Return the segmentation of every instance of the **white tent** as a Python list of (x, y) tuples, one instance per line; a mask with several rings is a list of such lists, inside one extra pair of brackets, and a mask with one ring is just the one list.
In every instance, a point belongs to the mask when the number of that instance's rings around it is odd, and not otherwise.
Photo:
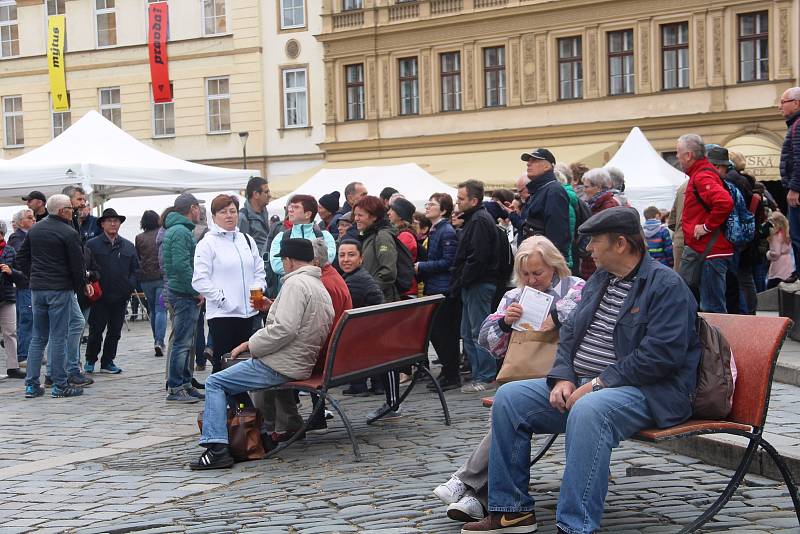
[(189, 162), (163, 153), (135, 139), (92, 109), (51, 142), (0, 164), (0, 204), (19, 204), (20, 196), (36, 188), (49, 195), (70, 184), (79, 183), (89, 192), (93, 192), (102, 199), (195, 191), (213, 191), (243, 188), (250, 176), (260, 174), (256, 171), (221, 168)]
[(344, 188), (348, 183), (356, 181), (363, 183), (369, 194), (377, 196), (384, 187), (394, 187), (410, 201), (420, 208), (434, 192), (449, 193), (455, 199), (457, 191), (430, 174), (414, 163), (407, 163), (398, 165), (358, 167), (351, 168), (321, 169), (293, 191), (271, 202), (268, 206), (269, 214), (283, 216), (286, 201), (294, 194), (308, 194), (318, 198), (333, 191), (340, 191), (340, 204), (344, 203)]
[(669, 165), (653, 147), (639, 128), (635, 126), (630, 132), (624, 142), (616, 153), (606, 165), (606, 167), (615, 167), (623, 171), (625, 176), (625, 193), (631, 204), (641, 213), (649, 206), (655, 206), (662, 209), (670, 209), (673, 205), (676, 189), (687, 177), (684, 173)]

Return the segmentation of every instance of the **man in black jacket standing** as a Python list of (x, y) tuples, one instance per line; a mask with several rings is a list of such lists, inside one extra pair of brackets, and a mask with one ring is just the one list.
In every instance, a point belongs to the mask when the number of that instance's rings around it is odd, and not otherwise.
[(480, 392), (495, 389), (496, 364), (492, 355), (477, 344), (481, 325), (491, 311), (492, 299), (496, 290), (499, 278), (497, 261), (498, 237), (494, 221), (483, 205), (484, 183), (476, 180), (469, 180), (459, 184), (457, 202), (464, 222), (454, 260), (449, 295), (461, 295), (462, 305), (461, 334), (464, 350), (471, 364), (473, 382), (462, 387), (461, 392)]
[(50, 344), (49, 354), (53, 385), (51, 394), (54, 398), (78, 396), (83, 393), (83, 389), (70, 387), (67, 381), (66, 356), (66, 341), (71, 302), (75, 291), (82, 291), (89, 295), (93, 293), (92, 287), (85, 282), (85, 266), (78, 234), (70, 224), (73, 209), (69, 198), (65, 195), (54, 195), (47, 201), (47, 210), (50, 215), (32, 227), (18, 254), (17, 263), (20, 270), (29, 277), (32, 295), (33, 315), (33, 333), (29, 349), (25, 393), (26, 399), (44, 396), (44, 389), (40, 385), (41, 363), (45, 345)]
[(530, 181), (525, 185), (530, 195), (525, 221), (523, 228), (523, 239), (535, 235), (542, 235), (548, 238), (559, 250), (565, 258), (569, 257), (572, 238), (570, 230), (569, 205), (569, 198), (563, 186), (558, 182), (553, 171), (556, 160), (552, 153), (548, 149), (542, 148), (537, 148), (521, 155), (521, 159), (527, 163), (527, 174)]
[(87, 242), (87, 248), (90, 250), (93, 264), (92, 269), (100, 272), (100, 284), (102, 291), (102, 297), (92, 305), (89, 317), (89, 338), (87, 344), (85, 370), (93, 374), (103, 340), (103, 332), (108, 328), (102, 348), (101, 372), (117, 374), (122, 371), (114, 362), (126, 311), (127, 303), (136, 286), (136, 273), (139, 267), (138, 257), (133, 243), (119, 235), (119, 228), (126, 218), (111, 208), (107, 208), (98, 220), (103, 233)]

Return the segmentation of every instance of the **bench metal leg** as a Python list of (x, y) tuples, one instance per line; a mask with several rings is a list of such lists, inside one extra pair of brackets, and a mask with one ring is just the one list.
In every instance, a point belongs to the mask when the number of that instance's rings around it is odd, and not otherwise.
[(782, 457), (774, 447), (766, 441), (762, 439), (760, 443), (761, 447), (768, 453), (775, 463), (780, 471), (791, 495), (798, 520), (800, 524), (800, 497), (798, 494), (798, 488), (790, 470)]
[(322, 402), (326, 396), (325, 394), (318, 390), (307, 388), (294, 388), (299, 391), (306, 391), (310, 393), (313, 393), (319, 396), (317, 401), (314, 405), (310, 416), (304, 420), (302, 426), (286, 441), (281, 443), (274, 449), (266, 453), (265, 458), (273, 456), (289, 447), (303, 435), (308, 425), (321, 411), (324, 403)]
[(553, 434), (548, 436), (546, 440), (539, 448), (534, 455), (530, 462), (530, 466), (532, 466), (540, 460), (547, 452), (558, 438), (559, 434)]
[(320, 396), (328, 402), (336, 411), (344, 424), (353, 448), (354, 455), (357, 461), (361, 461), (361, 458), (358, 446), (353, 430), (352, 426), (348, 418), (336, 399), (319, 390)]
[(693, 522), (681, 530), (679, 534), (689, 533), (694, 532), (714, 517), (724, 505), (728, 502), (748, 471), (750, 465), (760, 444), (762, 444), (760, 435), (752, 436), (751, 434), (749, 444), (746, 450), (743, 458), (728, 485), (723, 491), (716, 501), (702, 514)]
[(449, 411), (443, 391), (436, 377), (432, 374), (428, 368), (420, 364), (416, 364), (417, 371), (414, 375), (412, 382), (416, 381), (417, 374), (421, 371), (429, 376), (435, 386), (443, 411), (446, 425), (451, 426), (451, 420)]

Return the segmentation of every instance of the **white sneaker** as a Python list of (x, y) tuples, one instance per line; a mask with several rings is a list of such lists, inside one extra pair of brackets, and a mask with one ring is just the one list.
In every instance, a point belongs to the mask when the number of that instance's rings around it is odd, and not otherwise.
[(451, 519), (456, 521), (465, 522), (479, 521), (485, 517), (483, 506), (481, 504), (472, 492), (468, 492), (457, 502), (449, 505), (447, 509), (447, 516)]
[(450, 479), (445, 483), (432, 490), (434, 494), (447, 505), (451, 505), (458, 502), (463, 497), (467, 490), (466, 486), (459, 478), (454, 475), (452, 475)]

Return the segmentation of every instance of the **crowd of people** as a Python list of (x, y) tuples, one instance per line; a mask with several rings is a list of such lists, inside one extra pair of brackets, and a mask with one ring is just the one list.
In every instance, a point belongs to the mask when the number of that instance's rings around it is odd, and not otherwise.
[[(210, 219), (206, 220), (204, 201), (184, 192), (161, 214), (145, 211), (135, 244), (118, 235), (126, 217), (109, 208), (92, 217), (82, 188), (73, 185), (48, 198), (37, 190), (23, 197), (29, 208), (14, 215), (12, 234), (0, 223), (0, 327), (7, 356), (7, 377), (25, 379), (25, 398), (42, 397), (41, 366), (46, 356), (45, 381), (54, 398), (79, 396), (93, 383), (94, 372), (122, 373), (115, 359), (131, 294), (142, 291), (148, 306), (154, 357), (166, 356), (166, 403), (205, 403), (200, 444), (204, 450), (191, 469), (218, 469), (234, 464), (228, 448), (227, 406), (248, 391), (264, 417), (262, 438), (268, 447), (292, 436), (303, 424), (292, 392), (257, 390), (310, 376), (340, 315), (348, 309), (437, 294), (446, 296), (433, 321), (431, 341), (441, 367), (438, 382), (443, 389), (475, 394), (495, 390), (514, 324), (522, 317), (522, 290), (527, 287), (553, 296), (551, 308), (541, 328), (559, 334), (555, 363), (546, 378), (509, 382), (496, 391), (490, 430), (461, 469), (433, 492), (448, 505), (447, 516), (465, 522), (462, 532), (534, 532), (536, 525), (528, 462), (532, 434), (566, 433), (567, 460), (556, 516), (559, 533), (589, 533), (599, 528), (607, 487), (611, 449), (641, 428), (672, 426), (690, 417), (700, 346), (695, 324), (696, 311), (755, 314), (757, 291), (798, 279), (800, 238), (800, 87), (785, 91), (779, 107), (789, 127), (781, 156), (781, 175), (787, 191), (788, 213), (782, 213), (763, 185), (748, 174), (743, 157), (688, 133), (676, 140), (677, 159), (688, 176), (670, 208), (652, 206), (639, 213), (625, 196), (625, 177), (618, 169), (559, 163), (550, 149), (538, 148), (521, 154), (526, 169), (513, 190), (486, 191), (480, 180), (460, 182), (455, 199), (445, 192), (432, 194), (421, 211), (398, 190), (388, 187), (373, 196), (358, 180), (343, 189), (319, 197), (297, 194), (288, 198), (283, 219), (271, 220), (266, 208), (271, 198), (268, 181), (257, 177), (247, 183), (243, 205), (235, 195), (218, 195), (210, 204)], [(343, 395), (386, 397), (369, 416), (403, 417), (396, 401), (408, 377), (401, 369), (350, 384)], [(202, 384), (193, 376), (210, 362), (213, 372)], [(81, 366), (81, 337), (87, 323), (90, 329)], [(325, 427), (324, 415), (307, 429)]]

